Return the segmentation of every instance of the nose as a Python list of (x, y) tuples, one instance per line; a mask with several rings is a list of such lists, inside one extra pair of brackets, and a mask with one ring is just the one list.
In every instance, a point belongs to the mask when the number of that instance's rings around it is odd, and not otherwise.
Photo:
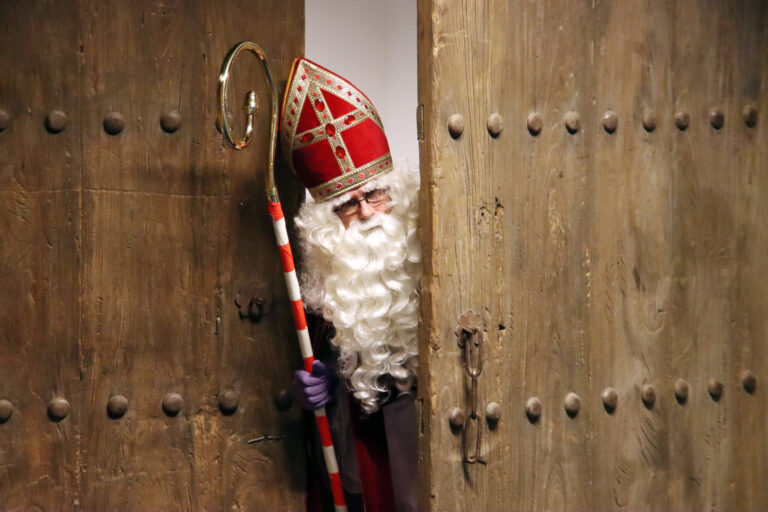
[(369, 218), (375, 214), (376, 210), (366, 201), (361, 201), (358, 212), (358, 216), (360, 220), (365, 220)]

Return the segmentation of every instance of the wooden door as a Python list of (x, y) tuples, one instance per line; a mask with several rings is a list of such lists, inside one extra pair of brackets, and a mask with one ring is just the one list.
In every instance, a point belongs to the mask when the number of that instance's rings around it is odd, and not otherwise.
[[(266, 209), (262, 178), (253, 172), (264, 168), (265, 144), (237, 153), (226, 147), (215, 127), (217, 71), (227, 50), (239, 40), (255, 40), (265, 49), (278, 85), (286, 79), (292, 59), (303, 52), (303, 1), (63, 1), (3, 2), (0, 9), (0, 329), (0, 504), (1, 510), (250, 510), (302, 508), (304, 497), (302, 430), (297, 408), (281, 412), (275, 404), (300, 361), (270, 221)], [(239, 105), (247, 88), (256, 86), (262, 107), (255, 138), (266, 141), (268, 99), (260, 64), (249, 56), (237, 62), (232, 90), (233, 118), (240, 121)], [(241, 289), (241, 303), (260, 298), (270, 303), (264, 315), (251, 317), (235, 303)], [(288, 179), (279, 185), (288, 210), (295, 209), (301, 188)], [(249, 445), (246, 441), (266, 435), (276, 438)]]
[[(422, 223), (425, 260), (420, 398), (422, 406), (422, 503), (425, 510), (768, 510), (768, 401), (768, 122), (768, 4), (755, 0), (725, 2), (677, 1), (423, 1), (419, 3), (419, 97), (423, 106), (422, 177)], [(463, 463), (461, 429), (448, 422), (454, 407), (471, 416), (471, 389), (455, 331), (461, 315), (470, 309), (481, 315), (485, 367), (478, 379), (477, 411), (482, 434), (481, 463)], [(498, 404), (499, 421), (488, 421), (486, 410), (491, 402)], [(473, 420), (468, 433), (471, 457), (477, 433)]]

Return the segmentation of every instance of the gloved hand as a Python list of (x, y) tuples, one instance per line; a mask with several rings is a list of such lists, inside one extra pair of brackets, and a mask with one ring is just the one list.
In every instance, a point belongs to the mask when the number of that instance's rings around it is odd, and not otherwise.
[(333, 370), (320, 361), (315, 360), (313, 364), (312, 373), (302, 370), (297, 370), (294, 374), (294, 378), (292, 384), (292, 391), (295, 398), (302, 407), (308, 410), (316, 410), (326, 405), (335, 395), (338, 387), (339, 379), (334, 370)]

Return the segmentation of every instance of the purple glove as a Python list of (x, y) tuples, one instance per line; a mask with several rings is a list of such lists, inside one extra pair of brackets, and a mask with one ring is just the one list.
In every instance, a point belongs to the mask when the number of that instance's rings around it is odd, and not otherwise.
[(292, 384), (292, 391), (295, 398), (304, 409), (311, 410), (315, 410), (324, 406), (335, 396), (339, 380), (335, 372), (323, 363), (318, 360), (314, 361), (311, 374), (304, 370), (297, 370), (294, 374), (294, 378)]

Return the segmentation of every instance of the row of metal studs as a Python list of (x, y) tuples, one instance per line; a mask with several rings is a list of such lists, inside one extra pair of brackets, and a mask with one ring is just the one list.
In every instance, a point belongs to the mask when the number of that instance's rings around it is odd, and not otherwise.
[[(44, 122), (45, 127), (48, 132), (52, 134), (57, 134), (63, 132), (67, 127), (69, 123), (69, 117), (64, 111), (56, 109), (48, 112)], [(104, 117), (103, 122), (103, 127), (106, 133), (110, 135), (117, 135), (123, 131), (126, 125), (125, 117), (119, 112), (111, 112)], [(162, 114), (160, 118), (160, 125), (163, 130), (168, 133), (174, 133), (181, 127), (181, 115), (177, 110), (172, 110)], [(10, 125), (11, 119), (11, 115), (5, 110), (0, 108), (0, 133)]]
[[(453, 114), (448, 119), (448, 131), (453, 139), (458, 139), (463, 134), (465, 127), (465, 122), (462, 114)], [(495, 138), (499, 136), (503, 130), (503, 118), (499, 113), (495, 112), (487, 116), (486, 127), (491, 137)], [(530, 112), (526, 119), (527, 129), (531, 135), (536, 136), (541, 132), (544, 126), (543, 116), (538, 112)], [(581, 121), (578, 112), (571, 110), (563, 115), (564, 126), (569, 134), (576, 134), (581, 127)], [(607, 133), (612, 134), (617, 130), (619, 121), (618, 115), (613, 110), (607, 110), (602, 117), (602, 125)], [(742, 109), (742, 117), (746, 126), (753, 128), (757, 125), (758, 113), (756, 105), (748, 104)], [(651, 109), (645, 109), (640, 120), (643, 127), (649, 133), (655, 130), (658, 123), (656, 113)], [(716, 130), (720, 130), (725, 124), (725, 114), (721, 108), (713, 108), (709, 113), (709, 124)], [(690, 114), (684, 110), (678, 110), (674, 116), (674, 123), (680, 131), (685, 131), (690, 124)]]
[[(70, 403), (65, 397), (55, 397), (47, 404), (47, 414), (52, 421), (61, 421), (67, 417), (70, 411)], [(109, 417), (113, 419), (119, 419), (125, 415), (129, 406), (129, 402), (126, 396), (119, 394), (114, 394), (107, 400), (106, 411)], [(226, 390), (218, 395), (218, 405), (223, 415), (233, 415), (238, 408), (240, 399), (239, 394), (233, 390)], [(184, 402), (182, 395), (178, 393), (172, 392), (166, 394), (162, 401), (162, 409), (169, 416), (176, 416), (181, 412)], [(288, 390), (281, 390), (274, 399), (274, 403), (278, 410), (284, 411), (292, 406), (292, 398)], [(11, 402), (6, 399), (0, 399), (0, 425), (8, 421), (13, 416), (14, 408)]]
[[(528, 399), (525, 405), (525, 414), (531, 423), (537, 423), (542, 413), (542, 402), (538, 397), (534, 396)], [(578, 394), (571, 392), (565, 396), (563, 404), (565, 412), (569, 418), (574, 418), (578, 415), (581, 405), (581, 399)], [(612, 414), (618, 406), (618, 393), (613, 387), (606, 387), (601, 396), (604, 409), (608, 414)], [(675, 399), (680, 406), (687, 403), (690, 392), (690, 385), (685, 379), (679, 379), (674, 383), (673, 390)], [(656, 389), (652, 384), (646, 383), (640, 388), (640, 397), (645, 407), (649, 410), (653, 408), (657, 397)], [(713, 378), (708, 381), (707, 391), (712, 401), (719, 402), (724, 392), (724, 386), (722, 382)], [(754, 394), (757, 388), (757, 379), (751, 371), (747, 370), (741, 374), (741, 384), (745, 392), (749, 394)], [(486, 408), (486, 418), (492, 426), (501, 418), (501, 406), (495, 402), (490, 402)], [(455, 429), (461, 429), (466, 421), (463, 411), (458, 408), (453, 408), (449, 414), (449, 423)]]

